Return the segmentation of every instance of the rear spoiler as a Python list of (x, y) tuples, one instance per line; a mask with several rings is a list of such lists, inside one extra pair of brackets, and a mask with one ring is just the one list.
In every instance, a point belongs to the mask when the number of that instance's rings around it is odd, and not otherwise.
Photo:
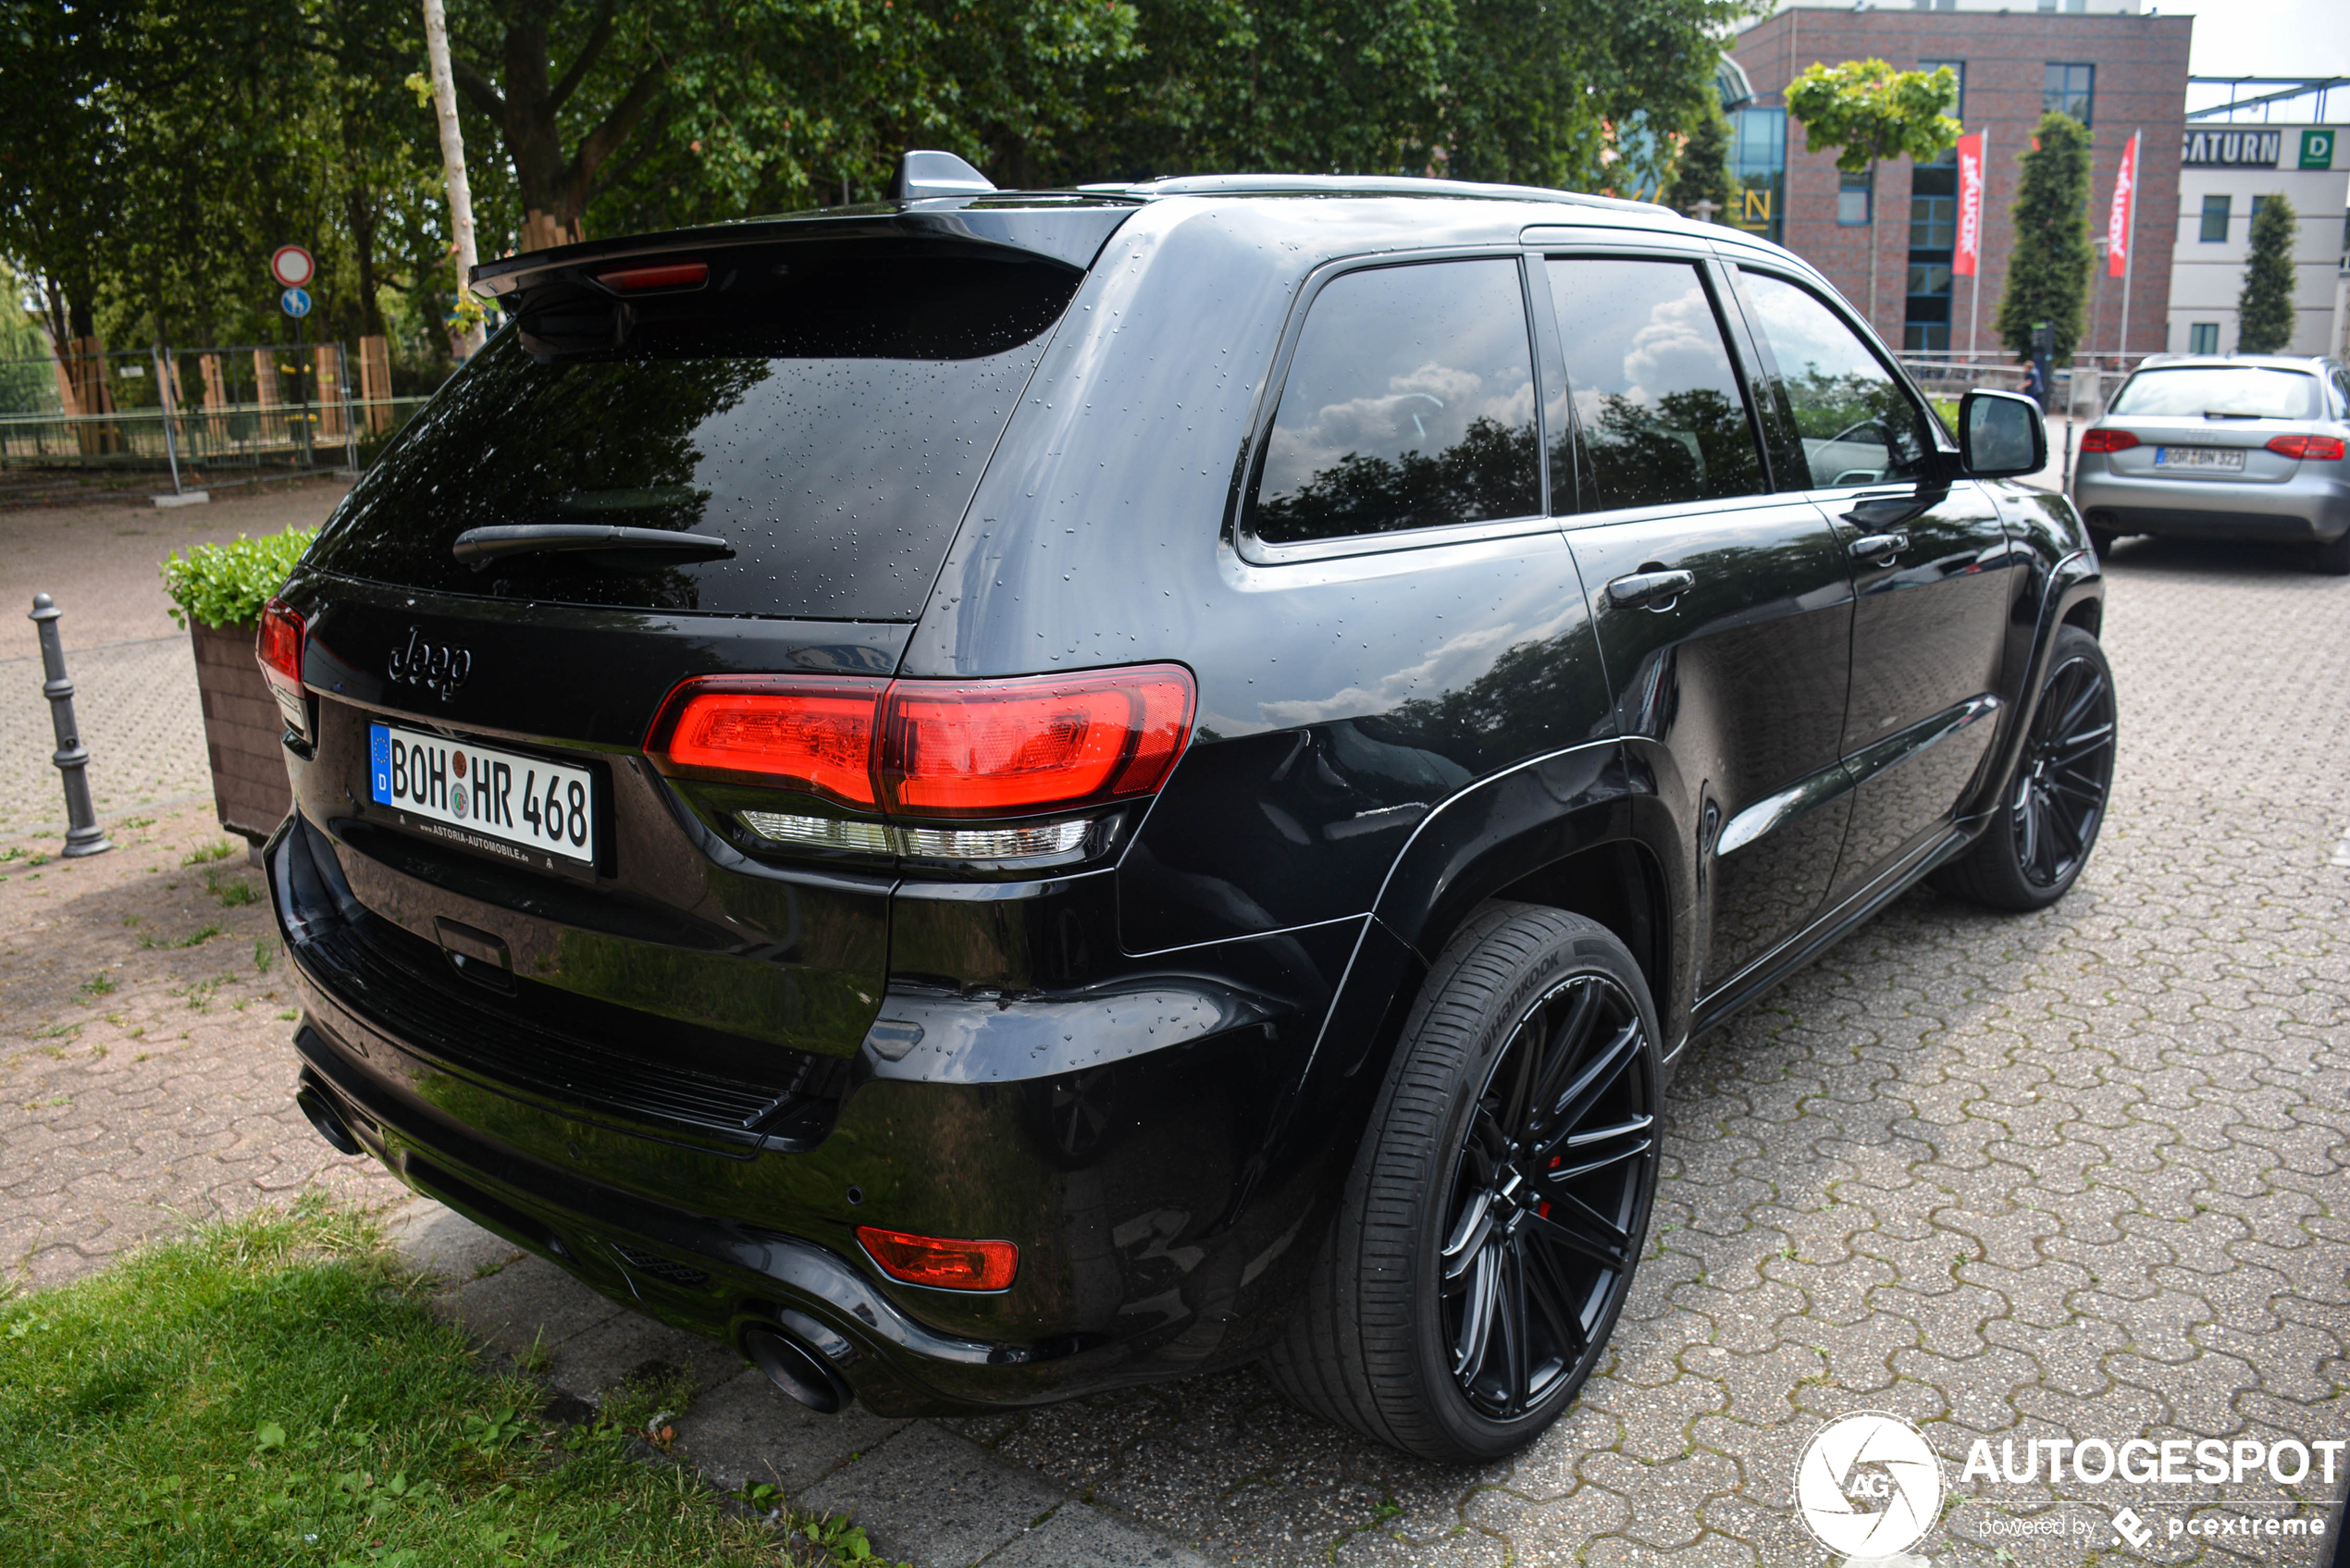
[(1111, 234), (1144, 203), (1138, 197), (1100, 193), (1008, 194), (965, 198), (924, 198), (582, 242), (488, 261), (473, 268), (470, 280), (475, 293), (496, 301), (541, 284), (582, 278), (590, 265), (600, 273), (615, 263), (713, 256), (736, 248), (807, 241), (943, 242), (1020, 252), (1082, 271), (1089, 267)]

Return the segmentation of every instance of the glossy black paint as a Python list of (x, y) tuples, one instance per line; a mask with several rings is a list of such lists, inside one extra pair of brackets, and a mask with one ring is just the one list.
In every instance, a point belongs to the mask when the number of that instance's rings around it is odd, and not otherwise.
[[(1013, 196), (813, 220), (874, 246), (930, 241), (937, 223), (1087, 269), (983, 467), (933, 584), (885, 619), (564, 606), (303, 570), (286, 595), (307, 618), (313, 743), (288, 751), (299, 820), (269, 846), (272, 888), (309, 1015), (296, 1046), (358, 1138), (414, 1183), (664, 1319), (721, 1338), (784, 1321), (871, 1407), (891, 1413), (1044, 1400), (1250, 1360), (1280, 1328), (1427, 968), (1480, 904), (1507, 896), (1589, 913), (1626, 938), (1654, 992), (1664, 1056), (1907, 886), (1977, 829), (2024, 733), (2044, 649), (2065, 619), (2094, 624), (2102, 587), (2067, 502), (1943, 469), (1894, 495), (1824, 496), (1774, 469), (1771, 494), (1614, 512), (1587, 506), (1543, 259), (1565, 253), (1676, 255), (1723, 289), (1739, 258), (1801, 272), (1784, 253), (1643, 209), (1462, 194), (1168, 195), (1070, 205)], [(978, 679), (1163, 660), (1185, 662), (1200, 685), (1195, 737), (1158, 797), (1127, 811), (1102, 857), (1033, 875), (762, 847), (730, 822), (745, 797), (664, 781), (637, 751), (664, 697), (692, 675), (773, 671)], [(1312, 280), (1334, 267), (1407, 254), (1511, 259), (1532, 302), (1546, 514), (1289, 555), (1249, 537), (1242, 506)], [(596, 770), (610, 827), (598, 864), (572, 877), (513, 867), (390, 818), (366, 797), (365, 722), (382, 715)], [(1010, 1290), (984, 1296), (909, 1287), (883, 1276), (854, 1241), (857, 1224), (1017, 1241), (1022, 1266)], [(717, 244), (719, 232), (624, 241), (495, 264), (504, 279)], [(1847, 512), (1871, 499), (1911, 511), (1892, 566), (1853, 560)], [(466, 650), (467, 676), (446, 691), (390, 679), (391, 653), (413, 644)], [(1985, 698), (1952, 733), (1888, 762), (1876, 742)], [(1625, 606), (1608, 584), (1657, 570), (1690, 573), (1686, 590)], [(1729, 344), (1750, 383), (1763, 364), (1733, 311)], [(456, 960), (503, 951), (507, 991)]]

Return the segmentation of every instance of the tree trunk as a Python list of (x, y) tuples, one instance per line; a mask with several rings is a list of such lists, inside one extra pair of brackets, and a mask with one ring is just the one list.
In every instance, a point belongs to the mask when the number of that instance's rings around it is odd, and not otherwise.
[(465, 61), (451, 62), (455, 79), (472, 101), (499, 122), (513, 164), (525, 216), (518, 243), (526, 251), (577, 241), (584, 237), (584, 209), (598, 171), (637, 128), (659, 93), (667, 66), (658, 59), (644, 68), (600, 124), (583, 137), (572, 155), (565, 157), (557, 117), (600, 57), (612, 37), (615, 6), (609, 0), (562, 79), (550, 80), (549, 20), (553, 7), (544, 0), (533, 0), (510, 10), (501, 50), (502, 81), (496, 83)]
[(1877, 204), (1874, 175), (1876, 165), (1873, 161), (1869, 166), (1866, 195), (1869, 206), (1868, 241), (1869, 247), (1869, 296), (1868, 319), (1872, 329), (1883, 336), (1878, 318), (1879, 237), (1877, 230)]
[(357, 265), (359, 288), (361, 337), (381, 336), (384, 330), (377, 297), (377, 284), (373, 242), (377, 227), (377, 216), (365, 191), (354, 186), (346, 196), (347, 218)]
[[(470, 274), (477, 260), (473, 213), (442, 0), (424, 0), (428, 60), (456, 253), (457, 287), (460, 291), (469, 286)], [(452, 334), (451, 348), (455, 358), (465, 360), (481, 347), (485, 335), (479, 327)]]

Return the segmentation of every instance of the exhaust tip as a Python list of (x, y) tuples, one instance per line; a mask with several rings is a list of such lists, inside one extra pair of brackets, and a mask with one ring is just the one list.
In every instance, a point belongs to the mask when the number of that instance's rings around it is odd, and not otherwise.
[(847, 1401), (847, 1391), (816, 1351), (787, 1331), (769, 1325), (748, 1327), (741, 1336), (743, 1352), (779, 1389), (815, 1412), (829, 1414), (838, 1413)]
[(333, 1147), (345, 1155), (358, 1155), (365, 1150), (340, 1111), (321, 1088), (306, 1073), (297, 1088), (294, 1097), (296, 1105), (319, 1135)]

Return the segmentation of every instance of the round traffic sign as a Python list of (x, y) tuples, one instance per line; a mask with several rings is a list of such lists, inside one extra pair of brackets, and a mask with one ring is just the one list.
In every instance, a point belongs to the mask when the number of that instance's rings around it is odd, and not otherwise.
[(312, 309), (312, 298), (305, 290), (298, 287), (288, 287), (281, 296), (281, 306), (288, 315), (299, 318), (306, 315)]
[(297, 289), (308, 283), (315, 277), (315, 264), (310, 253), (300, 245), (288, 244), (276, 249), (270, 259), (270, 268), (274, 278), (289, 289)]

